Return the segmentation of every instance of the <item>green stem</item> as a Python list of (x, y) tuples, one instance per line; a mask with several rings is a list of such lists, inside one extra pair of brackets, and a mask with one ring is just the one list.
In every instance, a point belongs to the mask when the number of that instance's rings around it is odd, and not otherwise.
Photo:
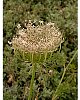
[(61, 79), (58, 86), (57, 87), (57, 88), (52, 98), (52, 100), (55, 100), (57, 98), (57, 94), (56, 94), (61, 84), (63, 79), (66, 72), (66, 71), (71, 63), (75, 57), (77, 53), (77, 49), (75, 53), (76, 54), (74, 54), (66, 68), (65, 67), (64, 65), (64, 71), (62, 75)]
[(33, 52), (32, 54), (32, 76), (30, 86), (30, 90), (28, 100), (31, 100), (32, 97), (33, 87), (35, 75), (35, 64), (33, 62)]
[(29, 58), (31, 62), (33, 59), (31, 56), (34, 54), (32, 52), (32, 55), (30, 51)]
[(47, 52), (46, 50), (44, 57), (45, 55), (44, 62), (45, 62), (47, 58)]
[(40, 52), (39, 63), (41, 59), (41, 54)]
[(23, 55), (23, 59), (25, 59), (25, 53), (23, 52), (22, 51)]
[(49, 59), (51, 59), (53, 52), (51, 52), (50, 55)]

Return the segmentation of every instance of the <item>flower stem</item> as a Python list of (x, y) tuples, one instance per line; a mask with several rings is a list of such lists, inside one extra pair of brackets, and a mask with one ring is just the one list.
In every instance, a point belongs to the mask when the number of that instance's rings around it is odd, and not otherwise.
[(50, 54), (49, 61), (51, 59), (53, 52), (51, 52)]
[(58, 86), (57, 87), (57, 88), (52, 98), (52, 100), (55, 100), (57, 98), (57, 94), (55, 93), (57, 93), (60, 86), (62, 82), (67, 69), (68, 69), (69, 66), (75, 57), (77, 53), (78, 50), (77, 49), (70, 61), (68, 65), (67, 66), (66, 68), (64, 65), (64, 71), (62, 75), (61, 79)]
[(33, 62), (33, 52), (32, 54), (32, 76), (30, 86), (30, 90), (28, 100), (31, 100), (33, 91), (33, 87), (35, 75), (35, 68), (36, 68), (34, 63)]
[(45, 55), (44, 62), (45, 62), (47, 58), (47, 52), (46, 50), (44, 57)]

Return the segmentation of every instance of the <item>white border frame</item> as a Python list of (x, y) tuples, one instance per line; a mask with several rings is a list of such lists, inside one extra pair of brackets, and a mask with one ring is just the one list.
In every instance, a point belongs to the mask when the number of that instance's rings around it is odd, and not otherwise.
[[(0, 0), (0, 100), (3, 100), (3, 0)], [(80, 32), (79, 34), (80, 30), (80, 0), (78, 0), (78, 100), (80, 100), (80, 94), (79, 96), (80, 90)]]
[(3, 0), (0, 0), (0, 100), (3, 100)]
[(78, 100), (80, 100), (80, 0), (78, 0)]

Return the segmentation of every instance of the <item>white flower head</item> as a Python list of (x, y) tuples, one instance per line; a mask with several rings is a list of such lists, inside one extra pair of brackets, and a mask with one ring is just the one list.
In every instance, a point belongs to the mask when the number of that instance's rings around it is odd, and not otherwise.
[(25, 29), (20, 29), (17, 34), (19, 34), (19, 37), (16, 38), (16, 36), (12, 41), (13, 47), (16, 47), (16, 49), (22, 50), (26, 52), (36, 52), (34, 53), (39, 52), (46, 52), (44, 51), (50, 52), (56, 50), (63, 41), (63, 37), (60, 31), (55, 27), (54, 23), (48, 22), (50, 23), (44, 24), (43, 23), (43, 21), (39, 21), (39, 22), (43, 24), (33, 27), (35, 26), (31, 25), (33, 24), (31, 20), (29, 20), (28, 24), (25, 26), (27, 27), (25, 31)]

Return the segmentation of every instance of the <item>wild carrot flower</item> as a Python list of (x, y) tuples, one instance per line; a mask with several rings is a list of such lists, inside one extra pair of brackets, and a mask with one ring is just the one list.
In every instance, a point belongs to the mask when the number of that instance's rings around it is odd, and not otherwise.
[[(12, 46), (13, 48), (24, 52), (31, 53), (32, 55), (31, 61), (32, 63), (32, 76), (31, 80), (30, 89), (28, 100), (31, 100), (32, 96), (33, 86), (35, 74), (36, 63), (39, 62), (37, 63), (41, 62), (46, 61), (47, 54), (48, 52), (52, 52), (56, 50), (63, 41), (63, 37), (61, 33), (58, 28), (55, 27), (54, 23), (49, 22), (49, 23), (44, 24), (44, 22), (43, 21), (39, 21), (39, 25), (34, 25), (30, 19), (29, 22), (27, 24), (25, 23), (24, 22), (25, 28), (21, 28), (21, 27), (18, 23), (18, 30), (16, 35), (12, 40)], [(33, 57), (34, 53), (36, 55), (40, 54), (39, 59), (35, 59), (39, 57)], [(42, 53), (45, 54), (44, 57), (41, 58), (41, 55)]]
[(54, 23), (50, 22), (45, 24), (43, 24), (43, 21), (39, 21), (39, 25), (35, 26), (37, 25), (33, 25), (32, 21), (30, 19), (29, 21), (26, 25), (25, 23), (26, 27), (26, 29), (22, 28), (18, 29), (17, 34), (12, 40), (12, 47), (15, 49), (19, 49), (19, 50), (32, 53), (32, 52), (36, 53), (40, 52), (38, 53), (43, 52), (47, 52), (45, 51), (50, 52), (55, 51), (63, 41), (62, 37), (63, 39), (63, 37), (61, 33), (58, 28), (56, 28)]

